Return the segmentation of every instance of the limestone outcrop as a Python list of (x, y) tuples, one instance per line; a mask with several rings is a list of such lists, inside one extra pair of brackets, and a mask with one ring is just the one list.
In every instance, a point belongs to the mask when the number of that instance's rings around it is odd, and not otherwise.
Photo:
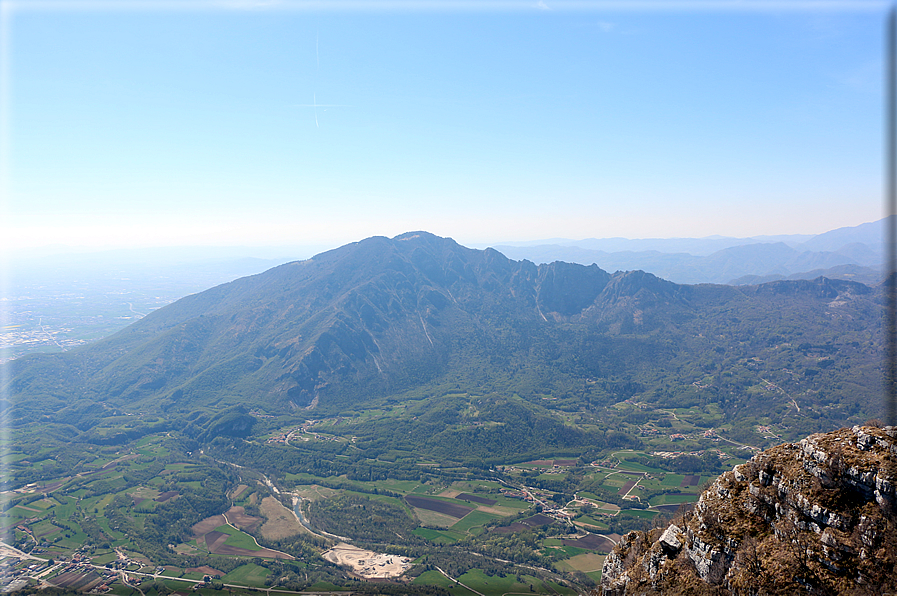
[(857, 426), (811, 436), (797, 443), (775, 446), (719, 477), (701, 496), (693, 510), (666, 527), (626, 534), (606, 560), (599, 593), (605, 596), (631, 594), (687, 594), (885, 593), (897, 591), (897, 427)]

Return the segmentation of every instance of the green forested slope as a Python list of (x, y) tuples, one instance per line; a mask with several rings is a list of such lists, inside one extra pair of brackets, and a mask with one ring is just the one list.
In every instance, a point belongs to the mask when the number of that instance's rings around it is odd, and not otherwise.
[(192, 295), (155, 312), (116, 335), (64, 354), (32, 356), (10, 363), (7, 390), (14, 408), (5, 415), (19, 425), (76, 404), (77, 418), (59, 419), (87, 431), (92, 421), (116, 412), (156, 412), (168, 419), (240, 405), (277, 415), (313, 406), (323, 414), (394, 395), (451, 388), (479, 394), (518, 394), (530, 402), (550, 394), (553, 407), (601, 407), (635, 395), (663, 407), (714, 402), (729, 416), (769, 408), (786, 418), (805, 402), (834, 425), (878, 414), (881, 291), (857, 283), (827, 280), (779, 282), (747, 287), (677, 285), (642, 272), (607, 273), (595, 267), (557, 263), (540, 266), (506, 259), (494, 250), (475, 251), (420, 231), (390, 239), (373, 238)]

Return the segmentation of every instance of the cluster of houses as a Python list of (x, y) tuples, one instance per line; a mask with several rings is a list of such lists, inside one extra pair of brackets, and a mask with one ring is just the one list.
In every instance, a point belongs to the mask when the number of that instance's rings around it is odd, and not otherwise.
[[(666, 434), (666, 432), (658, 428), (649, 425), (639, 426), (640, 436), (661, 436)], [(712, 428), (706, 430), (701, 433), (701, 436), (706, 439), (710, 439), (716, 442), (720, 440)], [(669, 435), (669, 439), (671, 442), (688, 439), (691, 435), (680, 433), (673, 433)]]
[[(298, 438), (307, 442), (310, 439), (299, 435), (310, 434), (315, 440), (340, 441), (341, 439), (337, 437), (322, 435), (312, 432), (311, 428), (321, 421), (315, 420), (309, 420), (304, 422), (294, 430), (279, 433), (267, 439), (266, 443), (271, 444), (279, 443), (283, 444), (287, 444), (292, 440)], [(343, 419), (339, 418), (338, 422)]]
[[(651, 455), (666, 459), (671, 459), (686, 455), (690, 455), (698, 457), (702, 457), (705, 453), (705, 450), (699, 450), (695, 451), (655, 451), (651, 452)], [(725, 461), (731, 457), (726, 453), (718, 449), (710, 450), (715, 453), (721, 460)]]
[(505, 488), (499, 488), (500, 492), (509, 497), (519, 498), (524, 500), (529, 499), (529, 495), (526, 492), (518, 490), (514, 490)]
[[(59, 585), (49, 576), (58, 577), (73, 574), (83, 577), (85, 573), (98, 573), (102, 570), (91, 564), (91, 559), (85, 555), (75, 552), (69, 560), (64, 556), (60, 556), (58, 560), (22, 559), (12, 556), (5, 556), (0, 563), (0, 575), (3, 579), (3, 585), (0, 589), (1, 593), (12, 593), (29, 585), (30, 580), (42, 580), (54, 585)], [(111, 590), (109, 583), (116, 578), (116, 573), (109, 571), (93, 576), (93, 581), (89, 580), (91, 593), (105, 593)]]
[(758, 425), (756, 428), (756, 432), (762, 435), (764, 438), (771, 439), (781, 440), (781, 436), (774, 433), (769, 425)]

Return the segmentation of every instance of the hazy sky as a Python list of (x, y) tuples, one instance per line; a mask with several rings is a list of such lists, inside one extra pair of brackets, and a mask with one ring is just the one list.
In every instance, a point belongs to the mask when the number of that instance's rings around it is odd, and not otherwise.
[(339, 244), (373, 235), (424, 229), (467, 244), (558, 237), (664, 237), (814, 233), (883, 217), (883, 43), (886, 3), (737, 3), (649, 3), (636, 10), (612, 3), (558, 4), (550, 0), (494, 5), (488, 11), (450, 5), (357, 3), (313, 11), (300, 2), (134, 3), (11, 2), (3, 0), (3, 240), (9, 245)]

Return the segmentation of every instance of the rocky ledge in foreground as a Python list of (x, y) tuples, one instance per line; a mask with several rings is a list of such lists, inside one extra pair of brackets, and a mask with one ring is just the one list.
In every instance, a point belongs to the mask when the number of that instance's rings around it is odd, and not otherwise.
[(831, 594), (879, 594), (897, 591), (897, 427), (858, 426), (811, 436), (797, 443), (775, 446), (719, 477), (701, 496), (694, 509), (665, 528), (627, 534), (605, 561), (600, 593), (605, 596), (631, 594), (775, 594), (808, 593)]

